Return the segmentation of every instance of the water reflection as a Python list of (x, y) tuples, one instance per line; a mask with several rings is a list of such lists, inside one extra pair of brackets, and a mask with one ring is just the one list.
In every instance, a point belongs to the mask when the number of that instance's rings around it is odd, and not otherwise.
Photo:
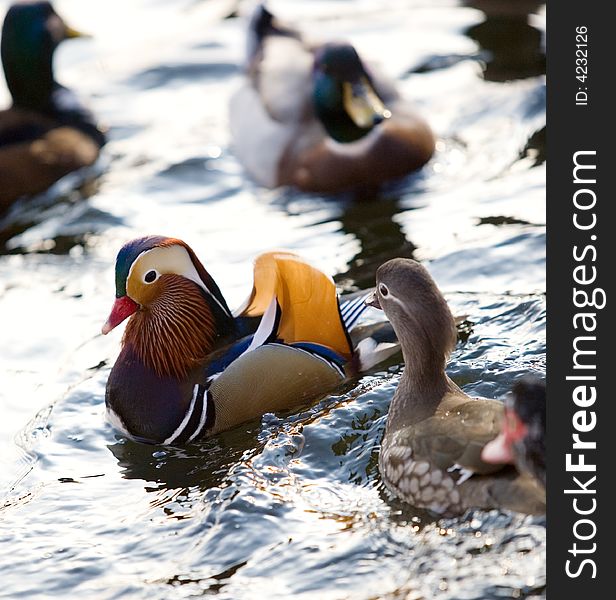
[(146, 490), (151, 492), (165, 490), (185, 490), (195, 488), (202, 491), (221, 485), (233, 465), (246, 460), (257, 451), (259, 444), (256, 437), (258, 429), (253, 433), (245, 428), (238, 428), (209, 440), (181, 448), (154, 446), (137, 442), (117, 436), (118, 443), (107, 446), (119, 464), (122, 476), (126, 479), (138, 479), (154, 485), (146, 486)]
[(45, 192), (34, 197), (23, 198), (14, 203), (8, 212), (0, 218), (0, 255), (7, 253), (50, 252), (58, 254), (66, 254), (75, 245), (85, 246), (88, 234), (97, 233), (111, 226), (121, 224), (121, 219), (115, 215), (95, 209), (86, 202), (99, 192), (103, 170), (102, 161), (95, 166), (72, 173), (60, 180)]
[(360, 245), (360, 250), (349, 262), (346, 270), (335, 277), (336, 283), (344, 288), (353, 286), (359, 289), (366, 289), (374, 286), (376, 269), (383, 263), (394, 257), (403, 257), (412, 258), (416, 247), (411, 241), (407, 240), (402, 228), (394, 218), (400, 211), (400, 197), (386, 197), (366, 198), (360, 201), (349, 201), (344, 205), (342, 213), (339, 217), (342, 232), (353, 235)]
[(544, 3), (533, 0), (523, 0), (516, 2), (481, 0), (466, 0), (463, 4), (483, 11), (486, 17), (484, 21), (470, 27), (465, 31), (466, 35), (478, 43), (482, 51), (483, 74), (485, 79), (489, 81), (502, 82), (517, 79), (522, 79), (544, 74), (546, 69), (546, 60), (545, 51), (542, 45), (542, 33), (528, 22), (529, 15), (537, 11)]

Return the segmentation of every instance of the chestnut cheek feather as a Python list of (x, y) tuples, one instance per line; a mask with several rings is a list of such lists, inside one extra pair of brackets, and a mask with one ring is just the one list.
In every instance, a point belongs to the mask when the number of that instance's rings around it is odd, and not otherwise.
[(116, 299), (113, 306), (110, 314), (101, 331), (105, 335), (115, 328), (118, 325), (127, 318), (133, 314), (139, 309), (139, 305), (127, 296), (123, 296)]

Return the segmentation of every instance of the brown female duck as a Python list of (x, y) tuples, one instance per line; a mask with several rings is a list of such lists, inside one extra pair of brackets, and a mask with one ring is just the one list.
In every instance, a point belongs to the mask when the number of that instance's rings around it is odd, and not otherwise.
[(52, 62), (56, 47), (64, 40), (84, 35), (69, 27), (59, 16), (48, 1), (15, 3), (7, 12), (2, 29), (1, 54), (6, 81), (13, 101), (9, 109), (0, 112), (0, 214), (6, 211), (12, 202), (22, 196), (40, 193), (69, 172), (94, 163), (105, 140), (104, 134), (98, 129), (90, 112), (82, 106), (72, 92), (55, 81)]
[(396, 496), (417, 507), (428, 509), (441, 515), (456, 515), (472, 507), (485, 509), (504, 508), (532, 514), (544, 512), (544, 494), (530, 477), (518, 474), (513, 468), (490, 464), (481, 459), (482, 448), (498, 434), (503, 413), (503, 404), (495, 400), (470, 398), (444, 373), (447, 360), (456, 342), (456, 331), (453, 318), (444, 298), (426, 269), (415, 261), (408, 259), (393, 259), (377, 269), (377, 287), (369, 304), (383, 309), (392, 324), (400, 342), (406, 366), (391, 403), (379, 461), (380, 470), (384, 483)]

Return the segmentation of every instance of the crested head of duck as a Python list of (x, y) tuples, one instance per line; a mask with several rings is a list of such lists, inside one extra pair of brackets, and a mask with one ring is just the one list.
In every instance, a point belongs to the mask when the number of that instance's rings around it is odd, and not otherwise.
[(514, 464), (520, 472), (528, 472), (545, 487), (546, 481), (545, 442), (546, 420), (546, 389), (545, 382), (532, 375), (526, 375), (517, 380), (505, 399), (505, 412), (503, 416), (501, 433), (497, 437), (484, 447), (482, 454), (483, 460), (492, 463)]
[(116, 259), (116, 298), (110, 314), (102, 330), (105, 335), (131, 316), (123, 337), (123, 345), (131, 347), (142, 362), (160, 376), (185, 377), (191, 369), (202, 363), (213, 348), (215, 340), (233, 327), (233, 317), (218, 287), (190, 247), (184, 241), (163, 236), (149, 236), (133, 240), (122, 247)]

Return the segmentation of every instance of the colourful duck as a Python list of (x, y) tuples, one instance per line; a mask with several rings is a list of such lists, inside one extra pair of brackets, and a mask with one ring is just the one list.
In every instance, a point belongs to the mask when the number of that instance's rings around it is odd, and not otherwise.
[(269, 188), (290, 184), (306, 191), (331, 193), (380, 185), (384, 182), (407, 175), (423, 166), (434, 153), (435, 139), (429, 127), (396, 92), (393, 84), (380, 75), (369, 71), (352, 45), (340, 41), (314, 46), (308, 45), (296, 31), (279, 25), (268, 10), (259, 5), (251, 21), (247, 80), (231, 99), (230, 122), (235, 153), (255, 180)]
[(40, 193), (69, 172), (94, 163), (105, 140), (104, 134), (97, 128), (92, 114), (82, 106), (72, 92), (55, 81), (52, 62), (55, 49), (63, 40), (84, 35), (69, 27), (57, 14), (49, 2), (36, 1), (15, 3), (7, 12), (2, 29), (1, 54), (6, 81), (13, 100), (11, 108), (0, 112), (0, 214), (6, 211), (12, 202), (22, 196)]
[(489, 464), (480, 458), (483, 447), (498, 434), (503, 413), (503, 403), (496, 400), (471, 398), (446, 376), (445, 366), (457, 339), (454, 320), (443, 296), (428, 272), (421, 264), (409, 259), (392, 259), (378, 268), (376, 277), (377, 287), (369, 304), (383, 309), (398, 336), (406, 365), (391, 403), (379, 460), (380, 471), (385, 484), (395, 495), (414, 506), (430, 510), (440, 515), (456, 515), (472, 507), (484, 509), (503, 508), (533, 514), (545, 511), (545, 494), (529, 476), (520, 475), (511, 467)]
[(519, 471), (529, 473), (545, 487), (546, 483), (545, 442), (546, 420), (546, 390), (544, 382), (533, 376), (525, 376), (516, 381), (505, 401), (505, 412), (502, 422), (501, 434), (485, 446), (482, 452), (482, 459), (488, 463), (503, 464), (510, 463), (515, 465)]
[[(106, 400), (109, 420), (126, 434), (141, 441), (178, 445), (211, 435), (272, 411), (288, 409), (331, 391), (359, 368), (361, 357), (351, 343), (349, 332), (365, 308), (365, 293), (339, 304), (334, 283), (330, 278), (297, 256), (284, 252), (263, 253), (255, 262), (253, 290), (248, 300), (233, 316), (219, 288), (190, 247), (181, 240), (159, 236), (151, 236), (130, 241), (119, 251), (116, 263), (116, 299), (109, 317), (102, 330), (104, 335), (130, 316), (123, 338), (121, 351), (107, 381)], [(391, 344), (383, 357), (391, 353)]]

